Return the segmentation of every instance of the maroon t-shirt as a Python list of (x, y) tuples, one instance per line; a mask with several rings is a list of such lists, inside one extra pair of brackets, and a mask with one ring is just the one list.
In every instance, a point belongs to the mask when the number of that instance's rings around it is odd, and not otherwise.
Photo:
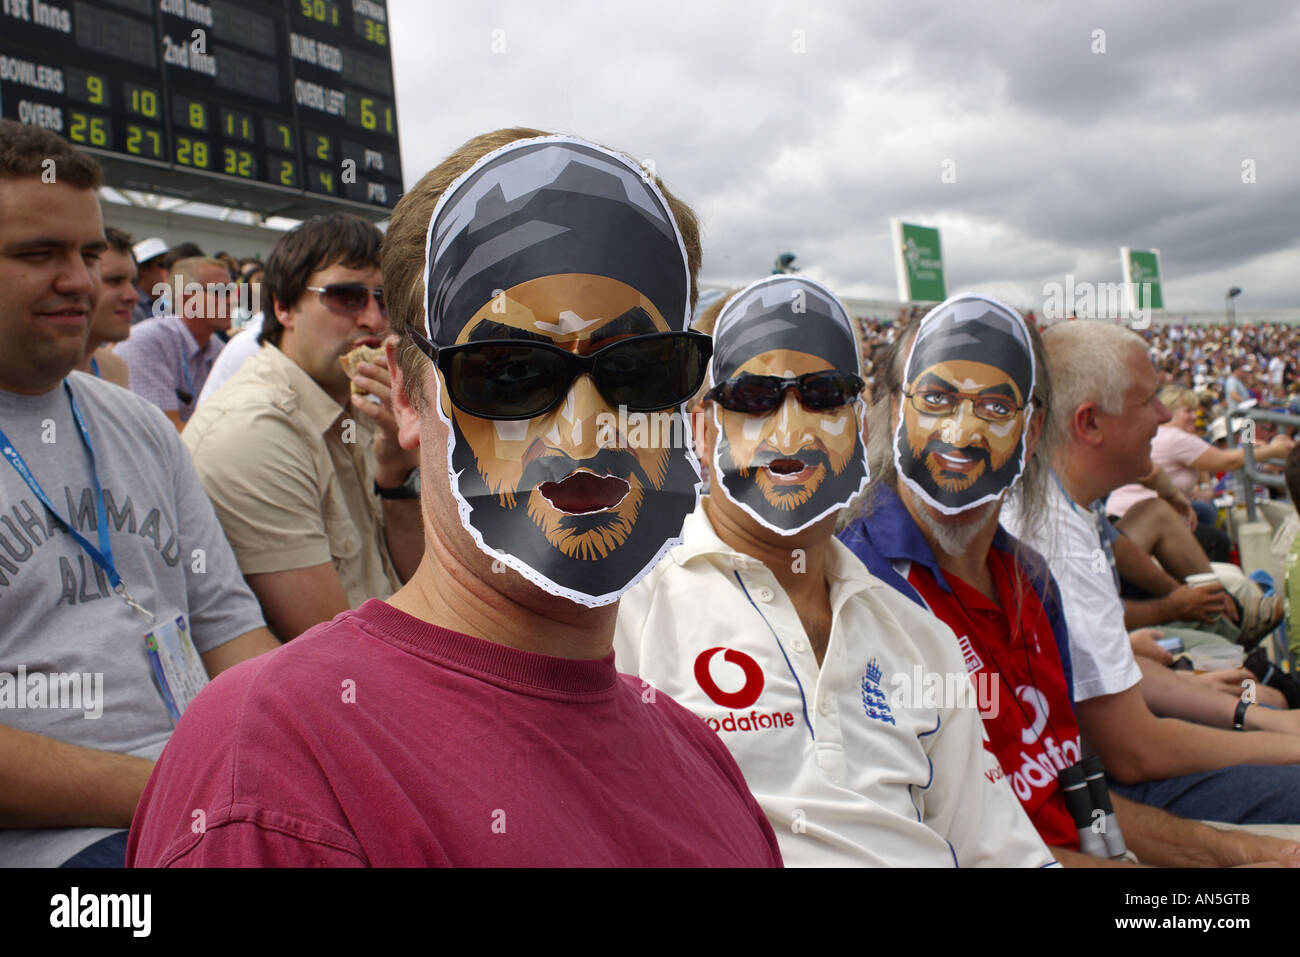
[(726, 748), (699, 718), (631, 676), (616, 673), (612, 654), (603, 660), (574, 660), (524, 652), (430, 625), (373, 599), (269, 653), (243, 663), (218, 677), (188, 708), (150, 778), (134, 817), (127, 853), (127, 866), (781, 866), (776, 837)]

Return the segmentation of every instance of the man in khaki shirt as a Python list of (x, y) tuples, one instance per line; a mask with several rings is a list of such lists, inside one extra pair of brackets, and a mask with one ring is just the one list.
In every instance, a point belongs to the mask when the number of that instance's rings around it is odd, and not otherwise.
[(389, 597), (418, 565), (423, 550), (418, 495), (413, 491), (419, 452), (403, 451), (397, 441), (386, 358), (364, 364), (351, 381), (338, 359), (360, 345), (379, 346), (390, 328), (382, 300), (378, 229), (355, 216), (337, 215), (313, 219), (285, 235), (268, 259), (264, 288), (269, 298), (260, 350), (194, 414), (182, 435), (241, 567), (272, 629), (285, 641), (367, 599)]

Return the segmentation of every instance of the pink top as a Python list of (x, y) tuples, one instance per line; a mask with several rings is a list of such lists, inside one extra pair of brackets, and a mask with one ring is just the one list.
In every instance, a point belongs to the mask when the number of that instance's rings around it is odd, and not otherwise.
[(433, 626), (373, 599), (288, 643), (225, 672), (203, 691), (182, 717), (143, 794), (131, 828), (127, 866), (781, 866), (776, 837), (726, 748), (704, 722), (661, 693), (645, 692), (639, 679), (615, 672), (613, 653), (603, 660), (575, 660), (528, 653)]
[[(1202, 438), (1170, 425), (1161, 425), (1151, 445), (1151, 459), (1163, 469), (1177, 489), (1187, 495), (1196, 487), (1197, 471), (1192, 464), (1213, 446)], [(1131, 483), (1113, 491), (1107, 502), (1107, 512), (1111, 515), (1121, 516), (1137, 502), (1156, 497), (1155, 492), (1141, 485)]]

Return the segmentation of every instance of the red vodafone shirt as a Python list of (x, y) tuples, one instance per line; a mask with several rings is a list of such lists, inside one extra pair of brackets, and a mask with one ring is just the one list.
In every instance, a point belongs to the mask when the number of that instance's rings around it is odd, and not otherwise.
[[(1001, 607), (956, 576), (946, 573), (947, 591), (921, 563), (912, 563), (907, 578), (941, 620), (945, 621), (957, 635), (972, 679), (983, 692), (977, 695), (988, 736), (985, 747), (993, 753), (1045, 844), (1078, 850), (1077, 830), (1058, 786), (1057, 772), (1081, 759), (1080, 738), (1051, 625), (1032, 585), (1009, 553), (990, 548), (989, 565)], [(1020, 607), (1020, 615), (1014, 622), (1004, 610)]]

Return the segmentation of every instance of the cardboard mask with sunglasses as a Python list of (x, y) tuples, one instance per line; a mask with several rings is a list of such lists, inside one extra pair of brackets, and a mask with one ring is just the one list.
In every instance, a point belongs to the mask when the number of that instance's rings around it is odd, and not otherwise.
[(462, 523), (481, 549), (550, 593), (590, 607), (611, 603), (646, 574), (679, 539), (682, 523), (698, 502), (699, 468), (688, 441), (634, 444), (601, 425), (631, 419), (619, 405), (678, 421), (666, 434), (688, 436), (679, 407), (701, 383), (709, 351), (707, 338), (684, 331), (689, 320), (690, 278), (684, 245), (667, 203), (654, 182), (626, 158), (585, 141), (555, 136), (518, 141), (484, 157), (445, 191), (431, 217), (426, 251), (426, 349), (437, 356), (440, 413), (449, 426), (449, 469)]
[(829, 290), (808, 278), (775, 275), (751, 284), (726, 303), (715, 325), (710, 394), (717, 435), (711, 467), (723, 494), (765, 527), (784, 535), (799, 532), (846, 505), (867, 483), (867, 462), (861, 434), (865, 405), (857, 399), (862, 386), (859, 350), (845, 308)]
[(997, 499), (1021, 477), (1025, 461), (1025, 428), (1031, 414), (1035, 374), (1033, 348), (1020, 313), (1002, 303), (980, 295), (969, 294), (950, 298), (926, 314), (912, 343), (905, 368), (898, 426), (894, 438), (894, 458), (899, 477), (924, 501), (945, 514), (956, 514)]

